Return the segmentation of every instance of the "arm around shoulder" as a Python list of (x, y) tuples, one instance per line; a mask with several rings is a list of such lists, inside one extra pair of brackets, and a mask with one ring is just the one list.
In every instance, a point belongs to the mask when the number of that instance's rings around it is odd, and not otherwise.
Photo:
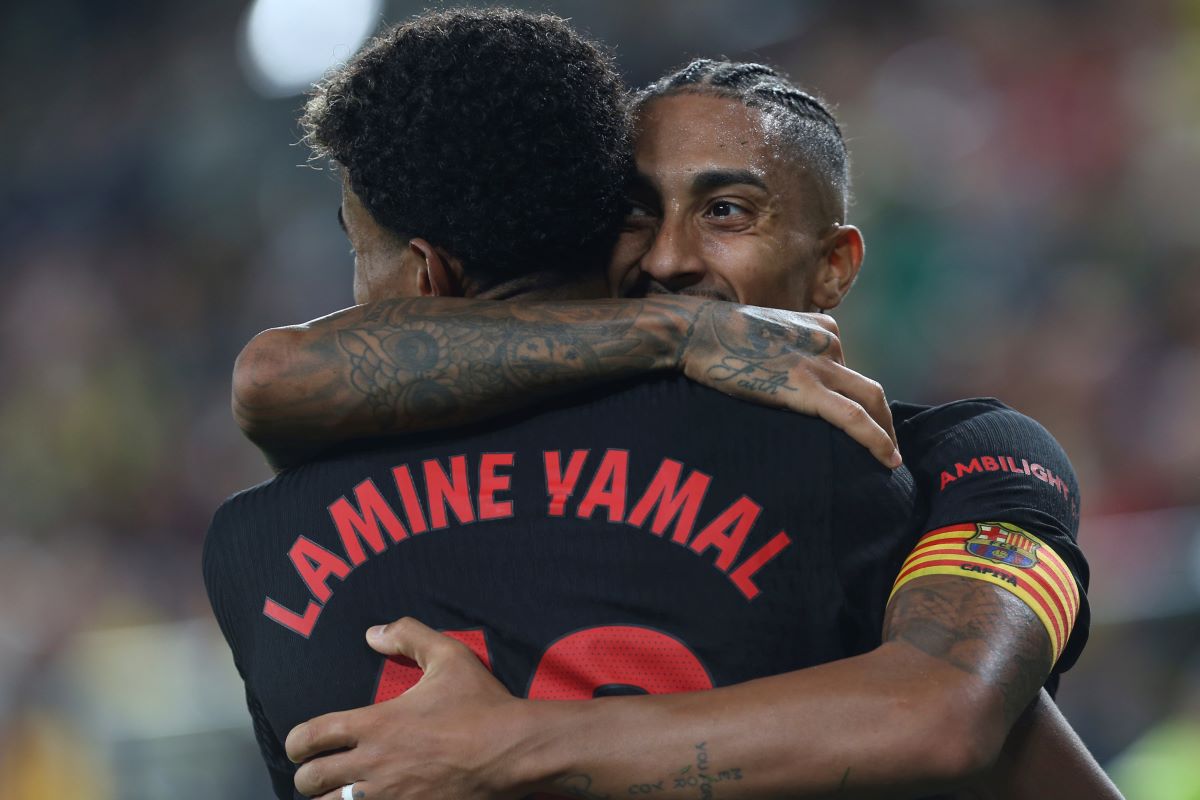
[(254, 337), (239, 354), (233, 372), (231, 406), (234, 418), (244, 435), (258, 446), (272, 465), (277, 468), (292, 466), (310, 458), (330, 443), (365, 432), (361, 398), (354, 396), (346, 371), (328, 346), (321, 331), (308, 326), (293, 326), (266, 330)]
[(912, 798), (967, 786), (994, 763), (1004, 738), (1001, 724), (981, 736), (976, 716), (1002, 717), (1002, 702), (988, 684), (905, 643), (895, 641), (863, 656), (711, 691), (651, 697), (608, 698), (580, 703), (532, 703), (528, 719), (530, 745), (523, 758), (512, 761), (511, 786), (560, 794), (579, 789), (594, 793), (571, 796), (627, 796), (635, 786), (659, 786), (664, 797), (695, 797), (691, 778), (724, 782), (716, 796), (735, 798), (797, 797)]
[(235, 421), (247, 436), (253, 438), (270, 433), (284, 415), (285, 409), (304, 388), (297, 380), (297, 363), (306, 345), (306, 331), (299, 327), (284, 327), (266, 330), (256, 335), (240, 352), (235, 362), (233, 374), (231, 406)]

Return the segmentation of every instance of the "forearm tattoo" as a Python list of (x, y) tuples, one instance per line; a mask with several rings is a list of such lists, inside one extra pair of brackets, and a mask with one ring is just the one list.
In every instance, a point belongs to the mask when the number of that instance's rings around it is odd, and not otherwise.
[(641, 374), (656, 367), (656, 354), (675, 350), (674, 342), (653, 341), (654, 332), (664, 327), (647, 324), (649, 317), (669, 312), (651, 303), (604, 303), (537, 305), (477, 304), (431, 309), (426, 301), (407, 299), (377, 304), (361, 321), (337, 331), (336, 343), (347, 366), (355, 395), (369, 404), (378, 432), (437, 427), (481, 418), (556, 391), (583, 386), (598, 378), (614, 379)]
[(803, 315), (691, 298), (665, 297), (637, 300), (535, 303), (450, 301), (436, 298), (411, 298), (386, 301), (310, 323), (305, 336), (281, 339), (265, 356), (270, 363), (287, 365), (283, 378), (271, 377), (287, 390), (234, 399), (243, 428), (278, 465), (294, 464), (316, 445), (377, 434), (436, 429), (485, 419), (559, 393), (662, 369), (681, 369), (692, 379), (746, 399), (782, 406), (779, 395), (798, 390), (796, 364), (826, 354), (837, 338), (807, 320)]
[(1011, 726), (1037, 694), (1052, 665), (1051, 645), (1044, 629), (1032, 611), (1017, 597), (987, 583), (948, 576), (929, 576), (902, 587), (889, 604), (884, 624), (884, 640), (902, 640), (930, 655), (982, 679), (999, 690), (1003, 698), (1006, 723)]
[[(687, 762), (680, 767), (651, 778), (637, 780), (623, 785), (616, 795), (628, 797), (659, 796), (663, 798), (678, 798), (682, 800), (712, 800), (720, 796), (719, 789), (720, 785), (744, 780), (745, 776), (743, 767), (718, 767), (713, 764), (707, 740), (695, 744)], [(603, 800), (612, 796), (597, 789), (591, 776), (580, 772), (555, 781), (555, 790), (567, 796), (581, 798), (585, 800)]]
[(820, 329), (797, 326), (794, 321), (784, 322), (779, 313), (766, 309), (750, 312), (746, 309), (724, 306), (707, 308), (708, 313), (693, 338), (697, 340), (710, 339), (709, 345), (722, 355), (717, 363), (707, 369), (707, 376), (715, 384), (729, 383), (751, 394), (776, 396), (780, 391), (796, 391), (797, 387), (790, 385), (790, 366), (797, 357), (816, 357), (827, 353), (833, 341), (832, 335)]

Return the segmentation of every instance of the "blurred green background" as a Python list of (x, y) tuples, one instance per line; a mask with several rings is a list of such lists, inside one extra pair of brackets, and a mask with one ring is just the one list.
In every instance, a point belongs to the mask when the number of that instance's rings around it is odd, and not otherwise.
[[(264, 798), (270, 796), (230, 660), (212, 621), (200, 581), (199, 549), (211, 512), (225, 496), (270, 474), (228, 415), (229, 372), (239, 347), (261, 328), (308, 319), (351, 304), (351, 256), (334, 220), (338, 188), (330, 173), (308, 169), (294, 121), (304, 86), (380, 26), (419, 12), (426, 4), (387, 0), (216, 0), (206, 3), (42, 1), (7, 4), (0, 29), (0, 135), (5, 154), (0, 189), (0, 765), (7, 798)], [(938, 402), (969, 395), (995, 395), (1045, 423), (1072, 455), (1084, 491), (1081, 542), (1093, 565), (1091, 643), (1059, 694), (1065, 713), (1131, 798), (1200, 798), (1200, 211), (1200, 1), (1017, 2), (583, 2), (514, 4), (554, 11), (613, 46), (627, 80), (636, 85), (700, 54), (768, 61), (836, 104), (853, 156), (856, 203), (850, 214), (869, 242), (865, 273), (839, 317), (850, 365), (882, 381), (893, 399)]]

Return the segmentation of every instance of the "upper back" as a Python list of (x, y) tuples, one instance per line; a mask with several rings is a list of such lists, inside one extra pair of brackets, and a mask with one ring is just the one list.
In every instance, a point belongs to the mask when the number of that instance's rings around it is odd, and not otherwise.
[(363, 637), (367, 627), (410, 614), (471, 644), (513, 693), (543, 697), (589, 697), (607, 691), (673, 691), (734, 683), (863, 652), (878, 640), (878, 617), (862, 609), (882, 605), (891, 578), (910, 546), (911, 480), (903, 469), (891, 473), (843, 435), (820, 421), (749, 405), (676, 378), (649, 380), (481, 428), (362, 446), (284, 474), (228, 500), (217, 513), (205, 545), (205, 577), (215, 610), (242, 672), (278, 736), (313, 714), (365, 704), (401, 689), (416, 676), (370, 652)]

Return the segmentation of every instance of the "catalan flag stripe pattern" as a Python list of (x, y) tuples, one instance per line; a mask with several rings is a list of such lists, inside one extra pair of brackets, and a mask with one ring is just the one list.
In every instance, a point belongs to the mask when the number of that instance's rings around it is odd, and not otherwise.
[[(994, 522), (951, 526), (926, 533), (903, 564), (892, 590), (892, 596), (908, 582), (927, 575), (950, 575), (981, 580), (1008, 590), (1028, 605), (1045, 627), (1050, 638), (1055, 663), (1065, 647), (1079, 611), (1080, 599), (1078, 587), (1068, 567), (1052, 549), (1035, 536), (1011, 524)], [(968, 543), (986, 533), (992, 546), (1026, 555), (1032, 554), (1035, 562), (1032, 566), (1022, 567), (977, 555), (967, 549)]]

